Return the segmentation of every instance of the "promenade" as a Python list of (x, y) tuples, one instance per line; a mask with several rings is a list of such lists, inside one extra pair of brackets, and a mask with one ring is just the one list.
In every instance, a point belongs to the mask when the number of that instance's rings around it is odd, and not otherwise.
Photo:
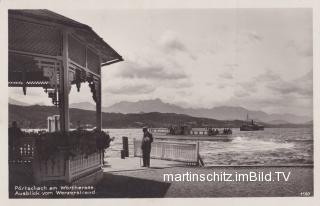
[[(189, 166), (184, 163), (179, 162), (151, 159), (151, 168), (140, 167), (140, 162), (139, 158), (130, 157), (125, 159), (115, 158), (105, 158), (109, 161), (103, 166), (103, 177), (95, 186), (95, 194), (83, 196), (49, 196), (45, 198), (186, 198), (209, 197), (288, 197), (313, 196), (314, 191), (313, 184), (313, 166), (247, 166), (215, 166), (205, 167)], [(252, 172), (258, 175), (271, 173), (274, 181), (230, 181), (223, 179), (212, 181), (207, 180), (203, 181), (190, 178), (178, 179), (173, 179), (179, 181), (173, 181), (169, 179), (164, 180), (164, 174), (169, 174), (182, 177), (185, 174), (194, 174), (196, 175), (221, 174), (225, 173), (233, 175), (231, 179), (235, 179), (235, 174), (248, 174)], [(13, 186), (18, 185), (33, 185), (31, 167), (26, 164), (26, 167), (19, 170), (10, 170), (10, 181), (10, 196), (13, 197)], [(277, 181), (275, 174), (278, 172), (283, 173), (287, 179), (287, 182), (282, 174), (279, 182)], [(25, 198), (44, 198), (40, 196), (34, 197), (23, 197)]]
[[(160, 197), (250, 197), (279, 197), (300, 196), (307, 192), (313, 195), (313, 166), (270, 166), (266, 167), (262, 166), (226, 166), (200, 167), (188, 166), (175, 162), (151, 159), (151, 168), (140, 168), (138, 158), (129, 158), (124, 160), (113, 158), (111, 162), (118, 161), (119, 164), (122, 161), (127, 163), (123, 164), (122, 168), (112, 168), (104, 167), (104, 178), (96, 185), (97, 193), (95, 197), (114, 198), (120, 198), (131, 197), (138, 198), (147, 197), (151, 198)], [(275, 177), (276, 172), (280, 172), (287, 175), (290, 173), (288, 180), (286, 182), (283, 178), (279, 181), (251, 181), (176, 181), (172, 182), (168, 181), (164, 181), (164, 174), (183, 174), (187, 173), (192, 174), (205, 175), (214, 173), (219, 174), (227, 173), (235, 176), (235, 174), (249, 174), (251, 171), (258, 175), (270, 173)], [(137, 164), (134, 168), (129, 169), (124, 167), (132, 164)]]
[(114, 173), (128, 171), (151, 170), (149, 169), (161, 169), (173, 167), (181, 167), (186, 165), (186, 163), (174, 161), (170, 161), (157, 159), (151, 159), (152, 163), (151, 168), (141, 167), (142, 163), (142, 159), (138, 157), (131, 157), (123, 159), (122, 159), (118, 157), (107, 157), (109, 158), (105, 158), (105, 163), (103, 167), (103, 171), (108, 173), (109, 172)]

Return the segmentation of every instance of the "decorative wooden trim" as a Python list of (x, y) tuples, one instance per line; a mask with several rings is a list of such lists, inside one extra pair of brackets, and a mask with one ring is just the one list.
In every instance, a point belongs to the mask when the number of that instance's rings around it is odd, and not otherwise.
[[(50, 87), (50, 84), (47, 82), (36, 84), (35, 84), (31, 82), (31, 83), (27, 81), (26, 83), (26, 87)], [(9, 82), (8, 85), (10, 87), (21, 87), (23, 86), (23, 82)]]
[(89, 69), (82, 66), (70, 59), (69, 58), (69, 63), (73, 64), (74, 66), (79, 67), (79, 68), (84, 70), (89, 73), (90, 73), (95, 76), (99, 78), (102, 76), (100, 75), (95, 73), (90, 70)]

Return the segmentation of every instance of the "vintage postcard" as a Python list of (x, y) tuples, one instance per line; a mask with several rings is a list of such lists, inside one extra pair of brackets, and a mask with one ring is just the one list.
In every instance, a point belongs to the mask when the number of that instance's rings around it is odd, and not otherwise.
[(316, 110), (318, 100), (315, 62), (319, 55), (315, 28), (317, 5), (307, 0), (305, 5), (276, 4), (249, 6), (248, 1), (233, 1), (225, 7), (222, 1), (211, 1), (210, 6), (159, 6), (148, 3), (108, 6), (108, 2), (98, 1), (94, 7), (89, 1), (72, 8), (62, 1), (58, 7), (44, 4), (12, 4), (4, 1), (1, 9), (7, 36), (1, 39), (7, 49), (1, 52), (6, 64), (2, 64), (5, 78), (3, 84), (8, 92), (3, 108), (8, 114), (2, 122), (6, 134), (3, 138), (7, 150), (8, 182), (6, 197), (9, 201), (15, 199), (101, 199), (156, 198), (160, 199), (183, 198), (187, 201), (199, 198), (226, 200), (230, 198), (270, 198), (281, 197), (278, 203), (284, 204), (282, 200), (293, 197), (307, 205), (313, 205), (317, 196), (317, 186), (315, 182), (316, 164)]

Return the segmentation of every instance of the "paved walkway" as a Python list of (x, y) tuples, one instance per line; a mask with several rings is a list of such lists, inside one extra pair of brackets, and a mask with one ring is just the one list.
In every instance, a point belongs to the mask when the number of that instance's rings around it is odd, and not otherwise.
[(175, 167), (186, 166), (186, 163), (180, 162), (163, 160), (155, 159), (151, 159), (150, 162), (150, 168), (141, 167), (142, 163), (142, 158), (141, 161), (139, 157), (128, 157), (124, 159), (122, 159), (118, 157), (106, 157), (105, 160), (105, 164), (103, 167), (103, 171), (106, 172), (114, 172), (133, 171), (137, 170), (158, 169), (162, 169), (166, 168)]
[[(235, 166), (233, 167), (175, 167), (160, 169), (151, 169), (143, 171), (126, 171), (114, 173), (104, 173), (104, 177), (97, 186), (97, 193), (96, 197), (128, 198), (129, 197), (139, 198), (154, 197), (244, 197), (266, 197), (313, 196), (313, 167), (257, 167), (253, 166), (249, 167), (239, 167)], [(235, 174), (248, 174), (251, 172), (258, 174), (271, 174), (273, 181), (228, 181), (224, 180), (220, 181), (199, 181), (185, 178), (185, 181), (164, 181), (164, 174), (182, 175), (187, 173), (199, 175), (218, 174), (226, 173), (232, 175), (231, 179), (235, 179)], [(290, 173), (286, 182), (281, 174), (281, 180), (276, 182), (277, 176), (276, 172), (282, 172), (287, 175)]]

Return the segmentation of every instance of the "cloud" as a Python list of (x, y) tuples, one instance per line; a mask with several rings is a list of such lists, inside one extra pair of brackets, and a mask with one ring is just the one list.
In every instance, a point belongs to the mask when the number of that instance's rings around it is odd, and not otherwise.
[(248, 82), (241, 82), (237, 84), (245, 90), (251, 92), (256, 92), (257, 90), (257, 85), (256, 81), (252, 81)]
[(268, 85), (268, 88), (279, 93), (284, 94), (282, 95), (289, 94), (297, 94), (303, 96), (312, 97), (313, 93), (313, 91), (312, 87), (300, 84), (296, 84), (293, 82), (279, 82), (279, 83), (271, 85)]
[(166, 50), (170, 52), (179, 51), (187, 51), (187, 47), (186, 46), (178, 37), (176, 33), (171, 31), (168, 31), (164, 33), (161, 38), (160, 41), (161, 46)]
[(240, 47), (246, 45), (250, 44), (254, 44), (259, 43), (263, 41), (263, 37), (255, 31), (249, 31), (245, 30), (247, 31), (241, 31), (239, 32), (237, 37), (236, 42)]
[[(26, 96), (36, 98), (37, 98), (42, 95), (45, 96), (47, 96), (47, 94), (45, 93), (43, 88), (35, 87), (27, 87), (26, 90)], [(13, 89), (9, 92), (12, 94), (14, 94), (18, 96), (25, 96), (23, 93), (23, 91), (22, 87), (13, 87)]]
[(238, 68), (239, 66), (239, 64), (233, 63), (234, 64), (230, 63), (228, 64), (224, 64), (224, 68), (230, 70), (234, 70)]
[(298, 78), (291, 81), (286, 81), (282, 79), (281, 78), (267, 84), (267, 88), (268, 88), (275, 92), (279, 93), (283, 95), (293, 94), (302, 96), (307, 97), (312, 97), (313, 93), (312, 73), (312, 71), (309, 71), (308, 73)]
[(250, 93), (240, 90), (236, 91), (234, 93), (236, 97), (241, 97), (239, 98), (250, 96)]
[(218, 89), (222, 89), (226, 88), (226, 85), (222, 84), (219, 84), (218, 87)]
[(285, 46), (285, 49), (290, 50), (288, 51), (292, 50), (298, 54), (299, 55), (305, 57), (312, 57), (313, 55), (313, 51), (312, 44), (311, 44), (307, 42), (301, 43), (303, 42), (299, 42), (292, 40), (291, 40), (287, 42)]
[(183, 79), (187, 78), (187, 76), (184, 72), (183, 70), (178, 70), (177, 67), (173, 68), (171, 68), (175, 66), (167, 62), (166, 65), (159, 63), (155, 63), (149, 62), (144, 64), (128, 60), (126, 63), (122, 64), (120, 68), (118, 70), (117, 76), (119, 77), (133, 79), (131, 78), (146, 79), (167, 80), (172, 80)]
[(223, 42), (219, 41), (215, 41), (211, 39), (209, 40), (211, 41), (207, 42), (207, 45), (210, 47), (202, 50), (206, 52), (207, 52), (207, 53), (215, 55), (216, 54), (219, 52), (221, 52), (224, 48), (225, 44), (224, 46)]
[(305, 81), (312, 82), (313, 80), (313, 71), (311, 70), (304, 75), (297, 79), (297, 81)]
[(186, 44), (176, 32), (171, 31), (167, 31), (163, 33), (163, 34), (160, 38), (159, 44), (160, 42), (160, 46), (164, 51), (166, 53), (184, 53), (188, 55), (192, 60), (196, 60), (197, 58), (197, 56), (193, 54)]
[(164, 84), (164, 87), (171, 88), (179, 89), (184, 88), (189, 88), (195, 85), (193, 83), (193, 82), (189, 80), (191, 79), (182, 79), (184, 80), (180, 80), (174, 81), (166, 82), (166, 84)]
[(233, 75), (232, 74), (228, 72), (223, 72), (225, 73), (222, 73), (218, 76), (224, 79), (233, 79)]
[(134, 84), (115, 85), (109, 87), (105, 89), (105, 93), (106, 92), (114, 94), (119, 94), (134, 95), (143, 94), (147, 94), (151, 93), (157, 89), (153, 86), (148, 84), (141, 83), (143, 84), (134, 83)]
[(249, 81), (245, 82), (238, 82), (238, 89), (234, 91), (234, 96), (229, 99), (226, 104), (232, 105), (236, 105), (245, 106), (249, 108), (256, 109), (262, 108), (266, 111), (279, 112), (283, 113), (284, 112), (298, 113), (307, 115), (311, 114), (312, 110), (312, 105), (313, 89), (312, 81), (313, 77), (312, 70), (310, 70), (303, 75), (299, 77), (294, 79), (288, 80), (283, 79), (280, 75), (268, 69), (265, 73), (258, 75), (254, 77)]
[(40, 104), (52, 105), (51, 99), (49, 98), (47, 97), (49, 96), (45, 93), (43, 88), (35, 87), (28, 87), (26, 93), (26, 95), (23, 94), (22, 88), (18, 87), (12, 87), (10, 88), (9, 89), (9, 97), (19, 101), (24, 102), (28, 104)]
[(276, 73), (269, 69), (267, 69), (266, 72), (256, 77), (255, 76), (255, 80), (259, 82), (264, 81), (270, 81), (281, 80), (281, 79), (280, 75)]
[(308, 72), (299, 78), (289, 81), (283, 79), (280, 75), (269, 69), (267, 69), (265, 73), (259, 75), (253, 78), (253, 80), (249, 82), (244, 82), (238, 83), (238, 85), (247, 90), (251, 92), (256, 92), (258, 83), (265, 86), (265, 88), (282, 95), (286, 95), (290, 94), (303, 96), (308, 97), (312, 97), (312, 92), (313, 88), (312, 83), (312, 70)]
[(179, 39), (178, 38), (176, 33), (169, 31), (171, 32), (165, 32), (163, 36), (161, 38), (160, 42), (161, 44), (166, 50), (171, 51), (187, 51), (187, 48), (185, 44)]
[(247, 36), (248, 39), (252, 42), (259, 42), (263, 40), (262, 36), (257, 33), (258, 32), (252, 31), (247, 31), (243, 33), (243, 34)]

